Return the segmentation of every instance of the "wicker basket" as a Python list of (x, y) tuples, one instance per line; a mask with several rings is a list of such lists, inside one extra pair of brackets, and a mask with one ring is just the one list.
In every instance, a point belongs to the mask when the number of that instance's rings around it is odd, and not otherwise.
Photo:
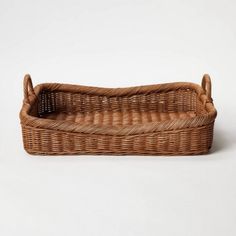
[(58, 155), (71, 154), (102, 154), (123, 155), (127, 154), (142, 155), (181, 155), (204, 154), (208, 152), (212, 144), (214, 122), (217, 114), (211, 98), (211, 81), (209, 75), (204, 75), (201, 86), (196, 84), (183, 82), (125, 88), (102, 88), (74, 85), (51, 83), (40, 84), (33, 88), (30, 76), (26, 75), (24, 79), (24, 98), (23, 105), (20, 115), (23, 136), (24, 148), (30, 154)]

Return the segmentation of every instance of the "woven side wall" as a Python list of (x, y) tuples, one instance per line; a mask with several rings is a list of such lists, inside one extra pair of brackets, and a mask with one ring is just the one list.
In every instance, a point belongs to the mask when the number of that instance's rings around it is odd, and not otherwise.
[(124, 136), (94, 135), (88, 135), (80, 133), (70, 133), (55, 131), (44, 129), (38, 129), (31, 127), (22, 126), (22, 130), (24, 142), (24, 147), (26, 151), (32, 154), (49, 154), (53, 155), (76, 154), (101, 154), (122, 155), (126, 154), (160, 155), (180, 155), (203, 154), (208, 153), (209, 149), (211, 148), (213, 135), (213, 129), (214, 123), (197, 128), (162, 132), (147, 134)]
[(149, 94), (140, 94), (129, 96), (122, 96), (118, 97), (112, 96), (101, 96), (86, 94), (74, 93), (58, 91), (49, 91), (44, 90), (39, 94), (38, 107), (38, 112), (40, 116), (44, 114), (55, 112), (68, 112), (72, 113), (75, 112), (86, 113), (90, 112), (111, 111), (115, 112), (118, 111), (135, 111), (144, 112), (148, 111), (165, 112), (177, 112), (194, 111), (198, 112), (201, 105), (198, 101), (196, 92), (190, 89), (186, 90), (179, 89), (179, 90), (163, 93), (153, 92)]

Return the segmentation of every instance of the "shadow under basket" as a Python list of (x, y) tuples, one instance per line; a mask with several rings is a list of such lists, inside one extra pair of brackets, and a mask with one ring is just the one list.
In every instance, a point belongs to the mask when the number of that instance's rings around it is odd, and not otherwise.
[(53, 83), (44, 83), (33, 87), (30, 75), (26, 75), (24, 79), (24, 97), (23, 106), (20, 113), (24, 147), (27, 152), (31, 154), (53, 155), (76, 154), (141, 155), (192, 155), (208, 153), (212, 145), (214, 121), (217, 113), (211, 97), (211, 81), (209, 75), (204, 75), (201, 86), (191, 83), (182, 82), (154, 85), (149, 85), (125, 88), (103, 88), (84, 86)]

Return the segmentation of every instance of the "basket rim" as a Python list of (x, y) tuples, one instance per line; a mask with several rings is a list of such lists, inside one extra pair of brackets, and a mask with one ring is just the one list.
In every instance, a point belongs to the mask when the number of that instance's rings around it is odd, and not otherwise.
[[(55, 131), (56, 130), (60, 131), (91, 134), (124, 135), (131, 135), (158, 132), (200, 127), (213, 123), (217, 115), (217, 112), (214, 106), (212, 99), (209, 100), (205, 90), (200, 85), (190, 82), (176, 82), (172, 83), (166, 83), (149, 85), (145, 85), (121, 88), (111, 88), (77, 85), (57, 83), (42, 83), (33, 88), (34, 93), (29, 93), (28, 103), (25, 99), (20, 113), (20, 118), (22, 126), (29, 126), (33, 128), (38, 128), (51, 130)], [(71, 121), (67, 121), (53, 120), (44, 118), (36, 117), (29, 115), (29, 111), (37, 99), (38, 94), (43, 90), (59, 91), (90, 94), (108, 96), (120, 96), (140, 94), (147, 94), (158, 90), (158, 92), (166, 92), (181, 89), (188, 89), (196, 91), (200, 100), (203, 104), (207, 112), (206, 114), (198, 115), (196, 117), (183, 119), (181, 118), (171, 120), (155, 122), (149, 122), (142, 124), (127, 125), (119, 126), (105, 125), (85, 124), (81, 124)]]
[(151, 84), (135, 86), (125, 87), (102, 87), (82, 85), (75, 84), (59, 83), (41, 83), (35, 86), (34, 89), (38, 93), (43, 90), (57, 91), (66, 92), (78, 93), (82, 93), (90, 95), (97, 95), (113, 97), (114, 96), (129, 96), (141, 94), (147, 94), (158, 91), (159, 92), (165, 92), (182, 89), (185, 90), (187, 89), (196, 91), (198, 95), (206, 94), (203, 89), (200, 85), (190, 82), (173, 82), (171, 83)]

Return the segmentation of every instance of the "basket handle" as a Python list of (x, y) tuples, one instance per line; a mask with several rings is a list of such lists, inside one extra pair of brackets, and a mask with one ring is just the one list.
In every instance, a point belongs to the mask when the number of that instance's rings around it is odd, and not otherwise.
[(24, 78), (23, 86), (24, 88), (24, 101), (29, 104), (30, 104), (29, 96), (32, 94), (36, 97), (36, 95), (34, 91), (33, 84), (31, 78), (32, 77), (28, 74), (26, 74)]
[(210, 90), (212, 90), (211, 79), (209, 75), (207, 74), (205, 74), (202, 79), (202, 86), (203, 90), (204, 90), (209, 102), (212, 102), (213, 100), (211, 96), (212, 91)]

